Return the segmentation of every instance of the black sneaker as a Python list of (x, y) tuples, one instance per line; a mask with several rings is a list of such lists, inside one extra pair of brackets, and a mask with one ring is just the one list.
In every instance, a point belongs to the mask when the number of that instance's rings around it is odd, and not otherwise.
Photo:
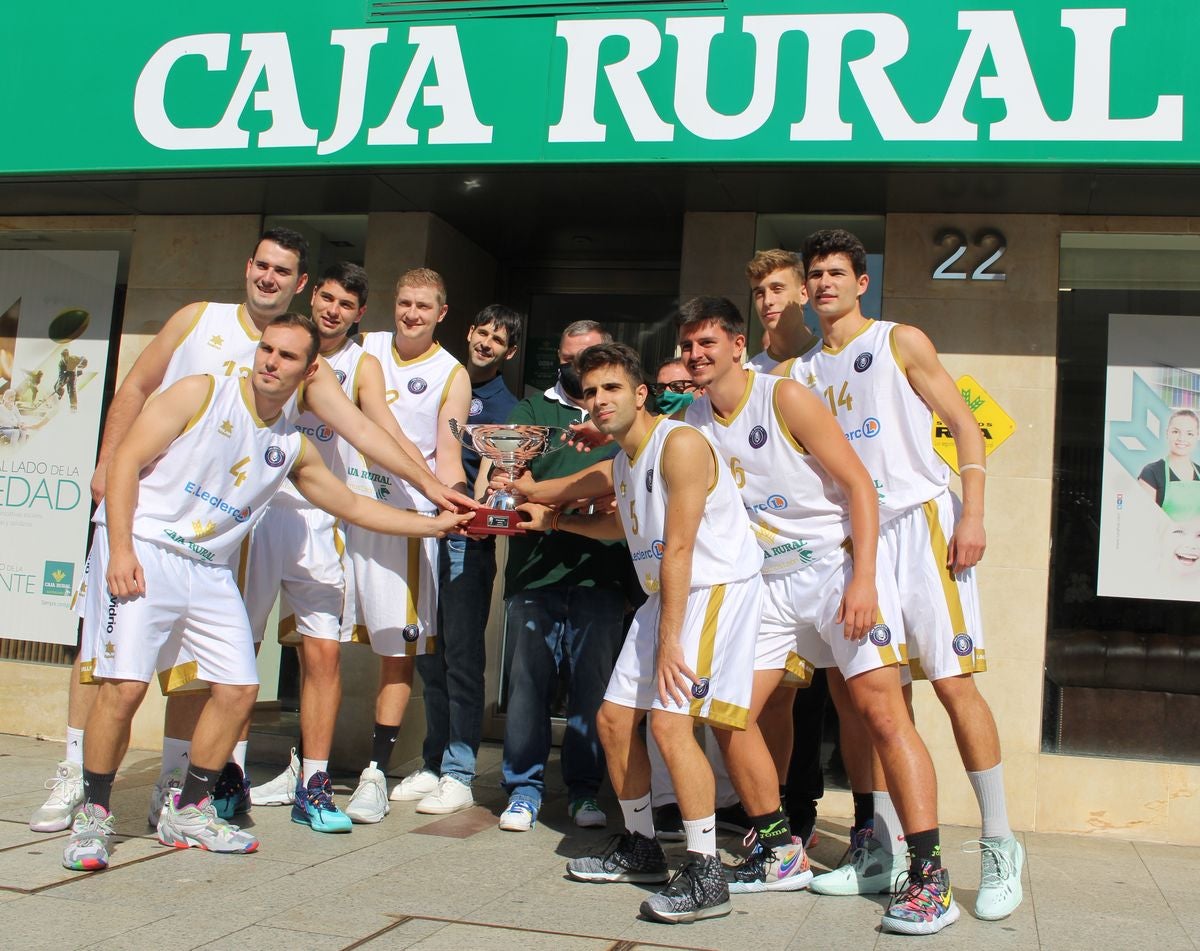
[(729, 897), (729, 891), (719, 858), (689, 851), (686, 863), (662, 891), (645, 900), (640, 907), (641, 915), (652, 920), (667, 923), (691, 922), (730, 914), (732, 907)]
[(665, 855), (657, 840), (627, 831), (613, 837), (604, 852), (598, 855), (585, 856), (569, 860), (566, 867), (568, 876), (578, 881), (598, 882), (660, 883), (668, 880), (669, 874)]
[(719, 807), (715, 810), (715, 818), (716, 828), (743, 836), (749, 833), (753, 828), (753, 824), (739, 801), (729, 806)]
[(682, 817), (677, 803), (668, 803), (654, 810), (654, 823), (657, 837), (660, 841), (673, 842), (685, 841), (685, 835)]
[(227, 821), (239, 814), (248, 813), (251, 809), (250, 784), (237, 764), (229, 761), (223, 768), (214, 786), (212, 798), (218, 817)]
[(803, 845), (796, 837), (791, 843), (773, 848), (756, 841), (749, 855), (739, 865), (723, 866), (723, 873), (731, 894), (757, 893), (767, 891), (797, 891), (808, 887), (814, 877)]

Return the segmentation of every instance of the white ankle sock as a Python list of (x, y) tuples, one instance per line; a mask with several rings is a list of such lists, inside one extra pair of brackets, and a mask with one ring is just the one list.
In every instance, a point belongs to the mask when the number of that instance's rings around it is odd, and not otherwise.
[(985, 838), (1004, 837), (1011, 835), (1007, 814), (1005, 790), (1001, 763), (990, 769), (976, 772), (967, 771), (967, 775), (975, 792), (979, 804), (982, 820), (982, 829), (981, 836)]
[(84, 731), (81, 729), (76, 729), (68, 726), (66, 732), (66, 751), (65, 758), (67, 762), (82, 766), (83, 762), (83, 745)]
[(622, 810), (626, 829), (631, 832), (637, 833), (651, 839), (655, 838), (655, 833), (651, 803), (651, 798), (649, 794), (637, 799), (629, 800), (618, 800)]
[(322, 760), (303, 758), (302, 763), (302, 776), (306, 783), (316, 772), (328, 772), (328, 759)]
[(190, 740), (185, 740), (164, 736), (161, 774), (162, 778), (169, 774), (173, 769), (179, 768), (186, 775), (189, 763)]
[(717, 855), (715, 833), (715, 814), (704, 818), (695, 820), (683, 820), (687, 851), (713, 856)]
[(884, 791), (873, 791), (874, 823), (873, 837), (889, 855), (903, 854), (906, 850), (904, 834), (898, 814), (888, 792)]
[(246, 760), (248, 745), (248, 740), (241, 740), (235, 746), (231, 755), (231, 761), (237, 764), (244, 774), (246, 765)]

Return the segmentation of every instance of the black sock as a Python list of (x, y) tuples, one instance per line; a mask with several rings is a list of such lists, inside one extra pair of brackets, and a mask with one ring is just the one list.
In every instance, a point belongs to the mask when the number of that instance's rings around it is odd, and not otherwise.
[(211, 795), (212, 788), (223, 767), (205, 768), (192, 762), (189, 766), (178, 800), (180, 806), (199, 804), (205, 798)]
[(782, 845), (790, 845), (792, 840), (791, 830), (788, 819), (782, 808), (780, 808), (771, 813), (755, 817), (750, 817), (751, 822), (757, 834), (758, 841), (765, 846), (773, 848)]
[(787, 797), (786, 799), (787, 792), (786, 787), (782, 785), (779, 786), (780, 809), (784, 814), (788, 814)]
[(873, 820), (874, 814), (873, 792), (862, 793), (852, 792), (854, 815), (853, 826), (854, 830), (860, 830)]
[(386, 772), (387, 767), (400, 729), (399, 725), (386, 725), (375, 722), (372, 745), (372, 758), (379, 770)]
[(85, 801), (103, 807), (107, 812), (111, 811), (110, 806), (111, 793), (116, 773), (97, 773), (90, 771), (85, 767), (83, 771), (83, 780)]
[(942, 867), (939, 828), (928, 830), (905, 835), (908, 846), (908, 854), (910, 866), (910, 875), (915, 879), (927, 878), (926, 871), (937, 871)]

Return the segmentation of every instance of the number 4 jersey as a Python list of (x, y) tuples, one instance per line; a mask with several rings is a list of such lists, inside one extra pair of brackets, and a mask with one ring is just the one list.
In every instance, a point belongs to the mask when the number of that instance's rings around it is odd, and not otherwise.
[(791, 376), (825, 399), (847, 438), (873, 478), (880, 498), (880, 525), (940, 495), (949, 483), (949, 468), (932, 446), (932, 413), (909, 382), (894, 340), (895, 323), (870, 319), (858, 333), (837, 350), (823, 347), (795, 360), (790, 369)]

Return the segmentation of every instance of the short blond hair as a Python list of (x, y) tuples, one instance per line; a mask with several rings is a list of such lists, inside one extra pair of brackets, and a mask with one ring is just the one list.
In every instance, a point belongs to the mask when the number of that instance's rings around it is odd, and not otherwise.
[(420, 267), (408, 270), (401, 275), (396, 284), (397, 295), (402, 287), (433, 287), (437, 295), (439, 305), (444, 305), (446, 301), (446, 289), (444, 280), (439, 273), (429, 268)]
[(777, 270), (789, 268), (793, 269), (797, 277), (803, 282), (805, 275), (803, 260), (800, 255), (794, 252), (776, 248), (757, 252), (746, 266), (746, 275), (749, 282), (755, 284)]

